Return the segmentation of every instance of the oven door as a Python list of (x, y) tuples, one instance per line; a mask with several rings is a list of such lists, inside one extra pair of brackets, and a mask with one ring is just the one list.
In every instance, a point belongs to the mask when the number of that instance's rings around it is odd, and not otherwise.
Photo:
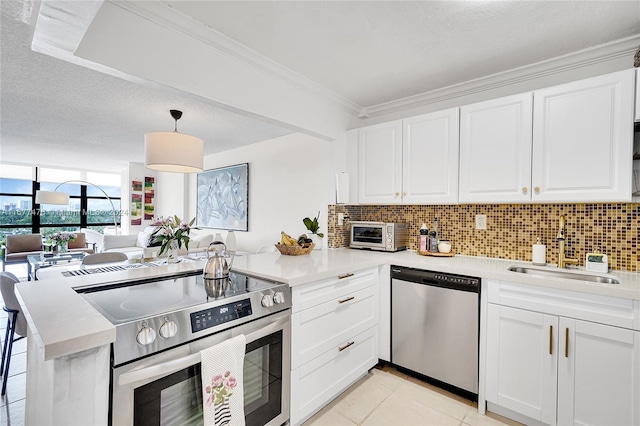
[(281, 425), (289, 419), (290, 368), (290, 310), (227, 330), (164, 352), (113, 369), (112, 382), (113, 387), (110, 423), (114, 425), (128, 424), (139, 425), (202, 425), (202, 394), (200, 370), (200, 351), (239, 334), (245, 334), (247, 341), (243, 376), (245, 408), (245, 421), (247, 425)]
[(350, 246), (356, 248), (368, 248), (380, 250), (384, 250), (385, 246), (384, 233), (385, 227), (384, 223), (352, 222), (351, 235), (351, 241)]

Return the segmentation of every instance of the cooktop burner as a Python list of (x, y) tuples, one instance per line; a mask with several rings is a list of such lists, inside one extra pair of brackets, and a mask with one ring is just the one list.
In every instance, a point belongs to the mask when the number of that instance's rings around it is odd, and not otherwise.
[(197, 275), (162, 278), (152, 281), (127, 282), (100, 288), (81, 289), (77, 291), (106, 318), (116, 326), (116, 340), (113, 347), (115, 365), (123, 363), (266, 316), (291, 307), (291, 295), (288, 285), (231, 272), (225, 293), (218, 298), (207, 297), (204, 280), (200, 271)]

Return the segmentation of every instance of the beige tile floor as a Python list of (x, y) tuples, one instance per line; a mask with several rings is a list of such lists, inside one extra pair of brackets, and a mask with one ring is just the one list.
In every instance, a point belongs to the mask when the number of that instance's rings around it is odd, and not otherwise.
[(519, 425), (517, 423), (494, 414), (482, 415), (477, 412), (477, 404), (421, 381), (398, 372), (394, 368), (385, 367), (381, 369), (374, 368), (364, 377), (306, 422), (303, 426), (309, 426), (396, 425), (432, 425), (437, 426), (460, 425), (478, 426)]

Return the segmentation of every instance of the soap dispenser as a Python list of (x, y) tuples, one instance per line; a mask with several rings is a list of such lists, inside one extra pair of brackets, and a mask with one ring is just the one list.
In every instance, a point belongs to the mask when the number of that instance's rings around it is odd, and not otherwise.
[(546, 266), (546, 245), (541, 244), (541, 240), (538, 236), (536, 244), (533, 245), (532, 252), (532, 261), (533, 265)]

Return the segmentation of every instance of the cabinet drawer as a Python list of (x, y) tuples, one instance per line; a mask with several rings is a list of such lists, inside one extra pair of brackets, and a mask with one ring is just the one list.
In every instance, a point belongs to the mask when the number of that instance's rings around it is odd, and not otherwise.
[(305, 310), (292, 315), (292, 334), (295, 338), (292, 343), (292, 370), (318, 356), (352, 337), (377, 324), (378, 320), (377, 287), (372, 286)]
[(377, 327), (373, 327), (317, 357), (311, 361), (293, 370), (291, 374), (291, 423), (296, 426), (320, 409), (328, 402), (351, 385), (378, 362), (378, 352)]
[(376, 267), (342, 275), (332, 278), (294, 287), (292, 289), (293, 312), (297, 312), (341, 297), (367, 287), (377, 285), (378, 281), (378, 269)]
[(560, 315), (573, 318), (632, 329), (638, 329), (637, 308), (634, 304), (634, 300), (602, 295), (592, 294), (560, 289), (513, 283), (502, 281), (488, 280), (488, 302), (513, 307), (555, 315)]

